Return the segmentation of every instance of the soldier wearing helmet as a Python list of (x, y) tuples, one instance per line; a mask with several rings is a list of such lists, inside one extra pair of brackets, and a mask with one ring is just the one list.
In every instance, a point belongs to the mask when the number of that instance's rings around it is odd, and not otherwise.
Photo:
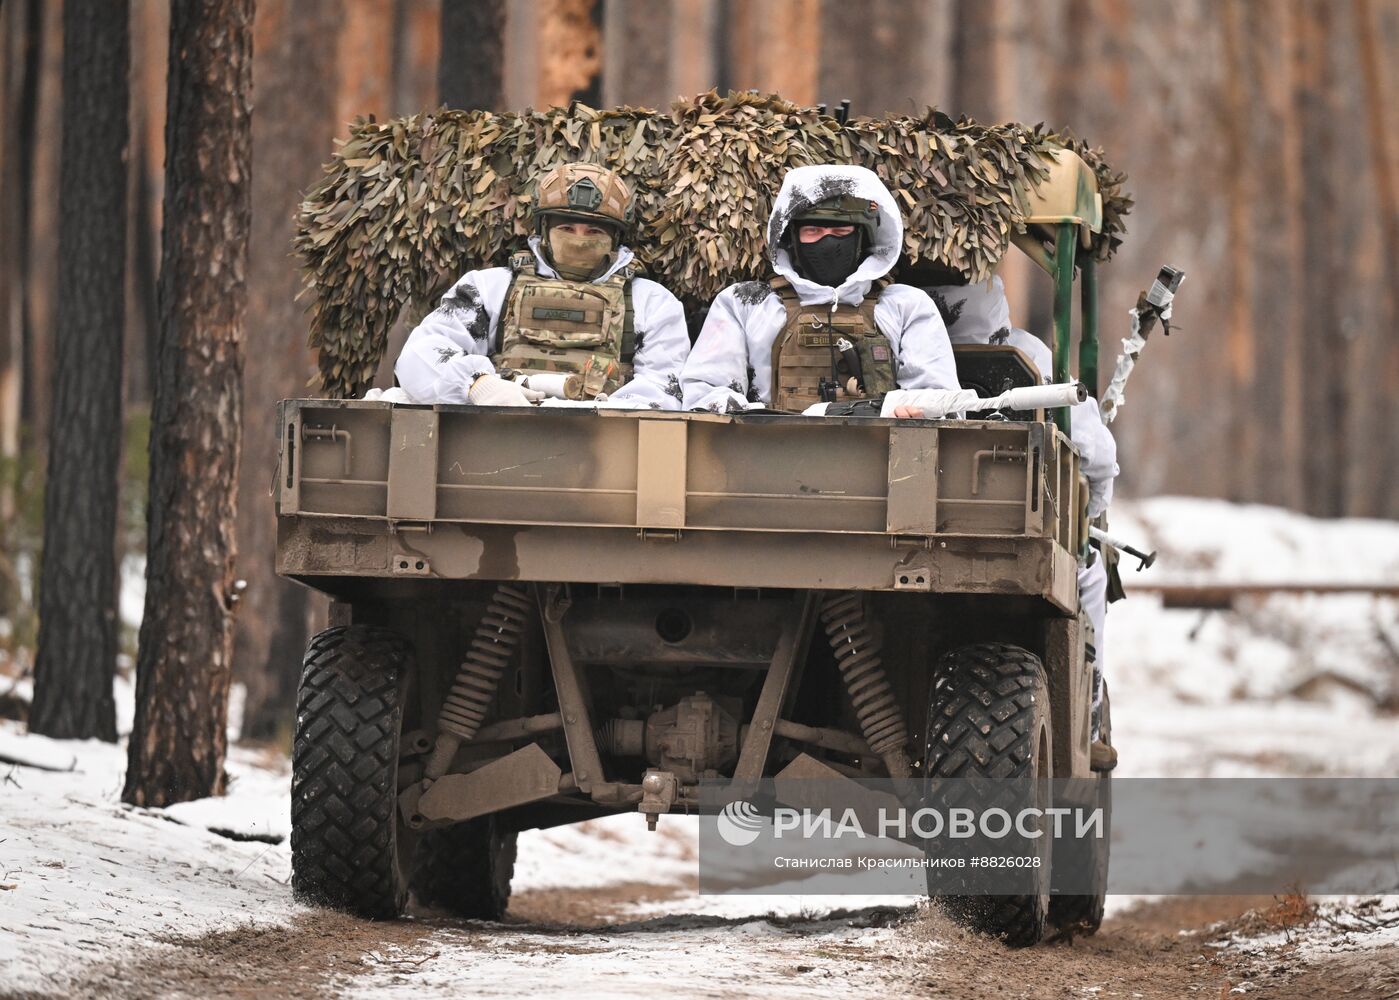
[(529, 250), (513, 256), (508, 266), (468, 272), (444, 296), (438, 308), (413, 330), (394, 368), (401, 387), (413, 401), (521, 405), (540, 400), (542, 394), (527, 386), (544, 381), (530, 376), (565, 376), (569, 398), (604, 401), (616, 406), (678, 409), (680, 397), (678, 374), (690, 345), (680, 302), (662, 286), (644, 278), (624, 240), (631, 227), (631, 192), (618, 174), (595, 164), (571, 163), (553, 168), (539, 180), (531, 211)]
[(862, 167), (823, 165), (794, 168), (785, 176), (770, 217), (767, 234), (769, 254), (776, 277), (767, 282), (751, 281), (729, 286), (715, 299), (681, 376), (685, 408), (727, 412), (763, 407), (800, 412), (813, 403), (876, 397), (893, 388), (959, 389), (952, 352), (944, 323), (927, 294), (913, 287), (886, 282), (902, 248), (902, 220), (890, 192), (872, 171)]

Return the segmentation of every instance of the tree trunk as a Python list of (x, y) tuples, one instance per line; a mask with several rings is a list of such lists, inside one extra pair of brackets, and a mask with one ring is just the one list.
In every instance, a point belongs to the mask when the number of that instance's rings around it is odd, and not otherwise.
[(729, 6), (729, 15), (723, 22), (727, 29), (727, 67), (732, 89), (757, 89), (764, 92), (775, 92), (796, 104), (809, 105), (817, 101), (822, 24), (820, 0), (734, 0)]
[(819, 100), (834, 108), (843, 99), (851, 99), (853, 112), (858, 115), (893, 113), (919, 114), (933, 98), (925, 52), (935, 44), (928, 27), (934, 12), (930, 6), (912, 5), (896, 0), (873, 0), (859, 5), (838, 0), (822, 0), (821, 9)]
[(13, 621), (20, 617), (23, 590), (16, 564), (22, 549), (33, 548), (22, 527), (21, 455), (28, 442), (20, 431), (31, 405), (32, 390), (28, 383), (28, 281), (32, 183), (43, 21), (38, 0), (18, 3), (14, 1), (0, 9), (4, 72), (0, 80), (0, 210), (0, 259), (0, 615)]
[(34, 698), (29, 723), (31, 731), (58, 738), (116, 740), (112, 684), (117, 648), (116, 579), (117, 470), (122, 438), (121, 408), (126, 242), (126, 177), (124, 153), (128, 135), (129, 6), (124, 0), (67, 0), (64, 9), (63, 130), (60, 187), (59, 278), (64, 294), (59, 297), (46, 489)]
[(237, 617), (233, 675), (247, 690), (240, 738), (274, 740), (290, 733), (299, 671), (308, 631), (309, 590), (279, 578), (275, 571), (276, 524), (268, 485), (277, 457), (273, 411), (277, 400), (305, 395), (307, 375), (314, 368), (306, 343), (305, 313), (296, 299), (301, 277), (289, 253), (300, 192), (312, 183), (333, 145), (337, 47), (320, 43), (340, 31), (341, 13), (338, 4), (262, 0), (257, 7), (254, 73), (257, 114), (253, 122), (254, 161), (244, 379), (245, 417), (238, 489), (238, 575), (248, 582)]
[(440, 44), (437, 81), (439, 102), (453, 109), (470, 110), (499, 110), (503, 103), (505, 7), (504, 0), (474, 0), (467, 2), (443, 1), (441, 10)]
[(603, 105), (666, 108), (671, 100), (671, 42), (675, 0), (606, 0), (603, 16)]
[(349, 123), (360, 117), (382, 119), (392, 114), (394, 85), (393, 48), (388, 42), (394, 31), (394, 8), (388, 2), (345, 2), (343, 26), (336, 41), (338, 66), (337, 105), (334, 122), (339, 136), (347, 135)]
[(1338, 114), (1334, 99), (1334, 70), (1329, 54), (1333, 10), (1328, 0), (1303, 0), (1296, 7), (1298, 74), (1294, 82), (1295, 111), (1304, 137), (1300, 172), (1302, 199), (1296, 209), (1306, 221), (1306, 246), (1308, 257), (1301, 290), (1303, 325), (1302, 359), (1305, 373), (1303, 382), (1305, 511), (1318, 516), (1342, 516), (1347, 505), (1345, 472), (1348, 454), (1345, 384), (1347, 344), (1338, 306), (1340, 244), (1337, 194), (1331, 178), (1335, 167), (1321, 151), (1334, 151)]
[(441, 4), (438, 0), (397, 0), (395, 7), (393, 54), (393, 71), (394, 75), (392, 103), (395, 114), (409, 114), (433, 107), (440, 103), (437, 80), (440, 60)]
[(152, 410), (147, 585), (137, 664), (137, 706), (123, 800), (136, 805), (158, 806), (222, 793), (232, 635), (235, 498), (241, 430), (241, 351), (250, 209), (250, 117), (253, 0), (193, 0), (172, 5), (166, 129), (167, 158), (160, 284), (160, 335)]
[(24, 288), (23, 311), (24, 363), (22, 413), (39, 455), (44, 453), (49, 422), (57, 280), (58, 189), (60, 142), (44, 141), (47, 123), (61, 121), (62, 57), (62, 3), (31, 3), (31, 15), (34, 19), (36, 71), (30, 79), (35, 89), (24, 101), (26, 114), (32, 109), (34, 120), (20, 126), (32, 139), (21, 153), (25, 158), (25, 192), (27, 219), (22, 260)]
[(543, 0), (538, 4), (536, 40), (538, 79), (537, 102), (542, 106), (566, 106), (575, 99), (596, 107), (600, 102), (601, 52), (601, 32), (598, 7), (600, 0)]
[(1229, 424), (1229, 447), (1232, 457), (1227, 482), (1226, 498), (1237, 502), (1246, 499), (1257, 482), (1253, 461), (1258, 445), (1257, 402), (1255, 398), (1256, 349), (1255, 344), (1256, 318), (1253, 310), (1257, 253), (1253, 246), (1252, 216), (1258, 167), (1253, 162), (1250, 127), (1257, 108), (1250, 99), (1246, 70), (1244, 11), (1239, 5), (1228, 5), (1219, 11), (1225, 61), (1223, 106), (1224, 146), (1229, 167), (1226, 172), (1228, 252), (1228, 286), (1225, 355), (1229, 386), (1224, 415)]
[[(1004, 0), (959, 0), (955, 7), (951, 53), (952, 66), (947, 111), (952, 116), (968, 115), (983, 121), (999, 121), (1008, 96), (1007, 77), (1010, 71), (1010, 60), (1006, 45)], [(1072, 66), (1064, 75), (1077, 74), (1084, 67)]]

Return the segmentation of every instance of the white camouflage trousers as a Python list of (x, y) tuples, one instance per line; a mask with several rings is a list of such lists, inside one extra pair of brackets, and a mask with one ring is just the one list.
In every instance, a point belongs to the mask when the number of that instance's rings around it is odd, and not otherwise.
[(1102, 697), (1105, 657), (1105, 619), (1106, 615), (1108, 576), (1103, 558), (1099, 553), (1091, 566), (1079, 570), (1078, 579), (1080, 602), (1090, 621), (1094, 633), (1087, 650), (1092, 657), (1093, 670), (1091, 738), (1095, 741), (1099, 739), (1100, 733), (1099, 721)]

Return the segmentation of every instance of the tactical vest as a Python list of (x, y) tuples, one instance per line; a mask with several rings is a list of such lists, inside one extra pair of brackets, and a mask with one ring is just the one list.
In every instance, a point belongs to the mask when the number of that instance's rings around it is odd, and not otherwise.
[[(821, 401), (820, 385), (832, 378), (833, 356), (840, 401), (876, 397), (897, 387), (893, 352), (889, 341), (878, 329), (873, 315), (880, 285), (876, 285), (857, 308), (839, 307), (831, 318), (829, 304), (802, 305), (794, 288), (780, 276), (771, 282), (787, 311), (787, 320), (774, 342), (772, 353), (772, 407), (777, 410), (800, 412), (810, 405)], [(842, 339), (849, 342), (857, 358), (858, 372), (837, 347)], [(851, 379), (859, 379), (864, 390), (852, 393), (847, 389)]]
[(520, 253), (511, 258), (512, 278), (502, 309), (500, 350), (491, 356), (498, 371), (577, 373), (580, 377), (579, 399), (592, 399), (600, 393), (612, 393), (631, 379), (635, 340), (631, 283), (637, 269), (629, 264), (602, 282), (591, 283), (539, 276), (532, 253)]

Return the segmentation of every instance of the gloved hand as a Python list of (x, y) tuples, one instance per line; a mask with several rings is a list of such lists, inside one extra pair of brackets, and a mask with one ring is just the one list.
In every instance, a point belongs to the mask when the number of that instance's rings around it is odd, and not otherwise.
[(469, 389), (467, 398), (469, 403), (482, 406), (525, 406), (537, 402), (545, 397), (544, 393), (524, 388), (515, 382), (506, 380), (493, 373), (486, 373), (477, 377)]

